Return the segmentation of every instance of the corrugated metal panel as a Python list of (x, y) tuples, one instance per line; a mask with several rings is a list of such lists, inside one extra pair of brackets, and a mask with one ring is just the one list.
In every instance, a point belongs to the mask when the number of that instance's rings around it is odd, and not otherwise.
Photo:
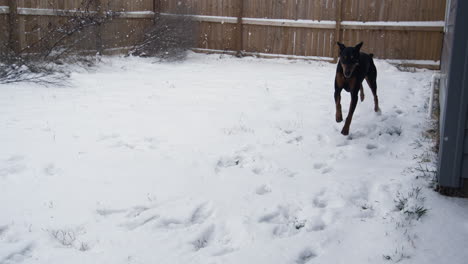
[[(451, 0), (447, 2), (446, 25), (441, 58), (441, 72), (444, 76), (441, 80), (439, 90), (440, 120), (439, 124), (440, 134), (442, 136), (443, 127), (445, 123), (446, 110), (446, 104), (448, 84), (448, 75), (450, 68), (451, 50), (453, 46), (453, 41), (455, 25), (455, 17), (458, 0)], [(441, 140), (442, 143), (442, 137)]]
[(462, 177), (463, 178), (468, 179), (468, 155), (465, 155), (463, 160)]
[[(465, 133), (464, 148), (464, 154), (468, 155), (468, 129), (465, 129)], [(468, 125), (468, 122), (467, 123)]]
[(443, 42), (443, 47), (441, 61), (441, 72), (445, 74), (449, 72), (451, 49), (453, 45), (453, 41), (455, 25), (455, 17), (458, 0), (452, 0), (447, 2), (447, 10), (448, 8), (446, 22), (445, 34)]
[[(447, 84), (448, 80), (447, 75), (446, 73), (443, 78), (441, 78), (439, 90), (439, 103), (440, 107), (439, 120), (439, 128), (440, 134), (442, 137), (443, 126), (445, 123), (445, 108), (446, 110), (445, 103), (446, 105)], [(447, 64), (446, 63), (442, 61), (443, 65)]]
[[(468, 130), (468, 112), (467, 114), (466, 126), (466, 130)], [(468, 111), (468, 109), (466, 110)]]
[[(462, 177), (468, 177), (468, 167), (465, 152), (466, 125), (468, 104), (468, 78), (468, 56), (466, 47), (468, 42), (468, 32), (465, 27), (468, 23), (468, 16), (465, 15), (468, 11), (468, 1), (460, 0), (452, 0), (449, 12), (450, 16), (447, 29), (445, 52), (444, 63), (443, 70), (447, 75), (448, 78), (444, 96), (444, 108), (441, 112), (443, 113), (441, 131), (441, 141), (439, 155), (439, 184), (444, 187), (448, 187), (457, 188), (461, 187)], [(450, 26), (453, 17), (455, 22), (454, 28)]]

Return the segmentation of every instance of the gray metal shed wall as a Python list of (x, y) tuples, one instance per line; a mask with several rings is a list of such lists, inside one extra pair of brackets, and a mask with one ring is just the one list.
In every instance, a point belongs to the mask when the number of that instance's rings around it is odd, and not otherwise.
[[(465, 102), (466, 108), (464, 112), (465, 117), (466, 117), (465, 123), (464, 144), (464, 152), (463, 150), (464, 156), (463, 154), (462, 168), (461, 177), (465, 179), (468, 179), (468, 103)], [(466, 42), (465, 64), (465, 69), (464, 82), (463, 80), (464, 86), (464, 90), (468, 89), (468, 39)]]
[[(464, 155), (462, 169), (462, 178), (468, 179), (468, 113), (467, 115), (466, 126), (465, 130), (465, 134), (464, 151)], [(468, 76), (465, 76), (465, 78), (468, 78)], [(468, 50), (468, 47), (467, 48)], [(468, 109), (467, 110), (468, 112)]]
[(468, 110), (468, 32), (465, 27), (468, 23), (468, 1), (464, 0), (451, 0), (448, 11), (447, 24), (442, 59), (441, 71), (447, 78), (441, 82), (440, 98), (441, 112), (441, 135), (439, 157), (439, 184), (444, 187), (449, 187), (458, 188), (462, 187), (462, 178), (468, 178), (468, 132), (467, 134)]
[(446, 16), (446, 25), (443, 43), (443, 48), (441, 58), (441, 71), (443, 78), (441, 79), (439, 91), (440, 117), (439, 128), (441, 132), (445, 121), (445, 107), (447, 96), (448, 79), (448, 75), (450, 68), (451, 50), (453, 46), (453, 42), (455, 25), (455, 17), (458, 0), (448, 0), (446, 8), (447, 8)]
[(451, 54), (451, 49), (453, 46), (454, 33), (455, 27), (456, 9), (458, 4), (458, 0), (448, 0), (447, 3), (447, 8), (448, 10), (446, 20), (446, 26), (443, 43), (443, 47), (441, 59), (441, 72), (445, 74), (449, 73)]

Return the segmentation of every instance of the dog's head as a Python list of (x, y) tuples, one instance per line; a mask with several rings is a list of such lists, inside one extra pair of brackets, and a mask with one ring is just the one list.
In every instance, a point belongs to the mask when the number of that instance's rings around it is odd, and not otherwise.
[(338, 45), (340, 49), (339, 59), (339, 63), (341, 64), (345, 78), (350, 78), (355, 69), (359, 64), (359, 62), (360, 50), (363, 44), (363, 42), (361, 42), (355, 46), (353, 47), (347, 47), (343, 44), (339, 42), (337, 42)]

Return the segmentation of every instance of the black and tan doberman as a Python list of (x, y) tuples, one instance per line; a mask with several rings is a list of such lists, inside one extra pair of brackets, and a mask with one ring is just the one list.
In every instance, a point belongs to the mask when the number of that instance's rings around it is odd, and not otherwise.
[(339, 60), (337, 67), (335, 81), (335, 91), (334, 95), (336, 107), (336, 121), (339, 122), (343, 121), (341, 105), (341, 91), (344, 89), (351, 94), (351, 101), (349, 111), (343, 128), (341, 132), (344, 135), (348, 135), (352, 119), (358, 100), (358, 93), (361, 92), (360, 96), (362, 102), (364, 99), (364, 93), (362, 83), (365, 78), (373, 93), (375, 106), (374, 107), (375, 112), (380, 112), (377, 93), (377, 70), (373, 61), (373, 54), (367, 54), (359, 51), (363, 44), (362, 42), (353, 47), (346, 47), (344, 44), (337, 42), (340, 49)]

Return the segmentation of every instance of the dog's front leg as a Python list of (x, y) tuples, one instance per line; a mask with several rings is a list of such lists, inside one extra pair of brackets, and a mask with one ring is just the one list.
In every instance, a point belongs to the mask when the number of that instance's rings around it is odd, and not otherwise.
[(335, 89), (334, 96), (336, 108), (336, 115), (335, 113), (336, 121), (338, 123), (343, 121), (341, 103), (341, 92), (344, 87), (345, 84), (343, 75), (341, 73), (337, 73), (337, 75), (335, 79), (335, 85), (334, 83)]
[(344, 135), (348, 135), (349, 133), (350, 126), (355, 109), (358, 102), (358, 97), (359, 87), (354, 87), (351, 92), (351, 101), (348, 115), (346, 119), (345, 124), (341, 132)]
[(361, 102), (363, 102), (365, 98), (364, 90), (362, 84), (360, 86), (360, 98)]
[(335, 97), (336, 113), (336, 122), (338, 122), (338, 123), (343, 121), (342, 113), (341, 102), (341, 88), (335, 88), (334, 99)]

